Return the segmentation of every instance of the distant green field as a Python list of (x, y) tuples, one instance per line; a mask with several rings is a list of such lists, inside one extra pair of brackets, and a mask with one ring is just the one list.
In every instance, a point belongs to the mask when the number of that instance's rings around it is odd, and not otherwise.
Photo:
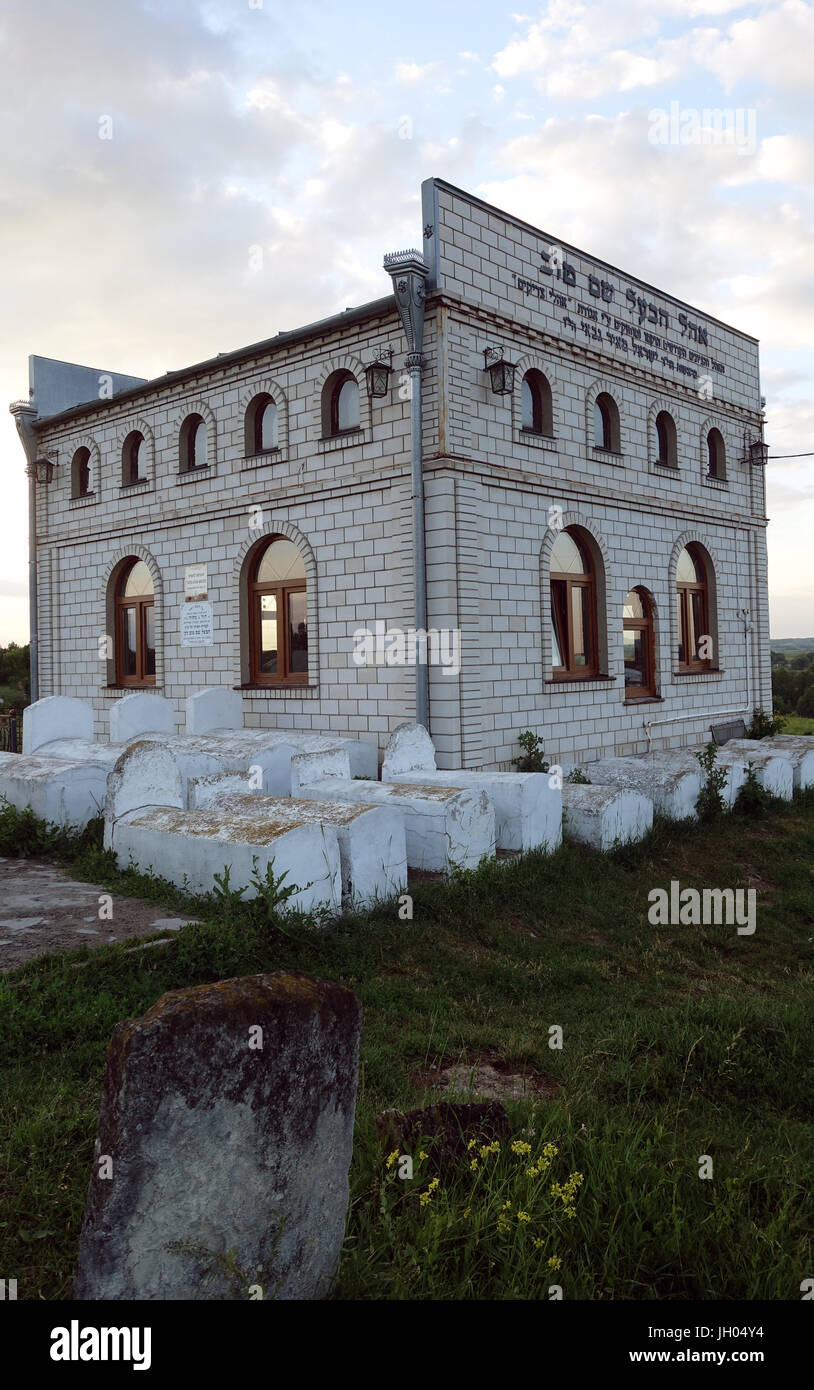
[(787, 716), (783, 716), (785, 722), (782, 732), (789, 735), (809, 734), (814, 736), (814, 718), (792, 715)]

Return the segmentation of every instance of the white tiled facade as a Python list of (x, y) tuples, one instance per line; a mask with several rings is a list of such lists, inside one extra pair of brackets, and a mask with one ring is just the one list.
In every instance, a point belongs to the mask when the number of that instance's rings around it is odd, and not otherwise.
[[(429, 625), (461, 630), (461, 674), (430, 673), (431, 730), (441, 767), (509, 767), (521, 729), (535, 729), (553, 761), (574, 761), (647, 750), (644, 722), (650, 720), (654, 748), (702, 739), (717, 716), (771, 702), (763, 474), (748, 458), (747, 443), (760, 437), (762, 418), (756, 342), (433, 179), (424, 185), (424, 254), (430, 266), (426, 309), (423, 425)], [(57, 464), (51, 485), (38, 488), (40, 692), (92, 698), (104, 737), (109, 703), (118, 696), (104, 638), (112, 630), (109, 578), (123, 556), (140, 555), (152, 571), (156, 600), (157, 689), (175, 702), (181, 727), (184, 698), (206, 684), (242, 686), (246, 724), (345, 733), (384, 746), (390, 730), (415, 712), (415, 675), (407, 668), (354, 665), (352, 633), (379, 620), (402, 629), (414, 626), (410, 411), (402, 365), (407, 348), (395, 302), (390, 298), (38, 424), (38, 451)], [(246, 604), (240, 592), (247, 554), (263, 534), (291, 536), (304, 556), (308, 585), (309, 679), (306, 688), (248, 689)], [(552, 682), (547, 558), (554, 540), (552, 510), (589, 532), (603, 561), (597, 577), (601, 680)], [(705, 548), (715, 569), (710, 618), (719, 669), (688, 675), (676, 671), (675, 566), (682, 546), (693, 539)], [(639, 584), (651, 593), (656, 616), (657, 701), (623, 703), (622, 608), (626, 593)], [(215, 628), (211, 646), (180, 646), (185, 566), (206, 561)], [(341, 367), (360, 381), (361, 427), (356, 435), (323, 439), (322, 386)], [(553, 388), (554, 439), (531, 438), (520, 431), (520, 381), (530, 366), (542, 370)], [(278, 406), (278, 452), (245, 457), (245, 409), (260, 390), (272, 394)], [(179, 475), (178, 433), (184, 418), (195, 410), (210, 430), (207, 471)], [(612, 394), (620, 413), (621, 455), (594, 450), (593, 401), (600, 390)], [(499, 347), (518, 367), (514, 396), (493, 395), (482, 357), (486, 346)], [(121, 444), (134, 427), (145, 434), (147, 481), (122, 487)], [(656, 465), (655, 416), (668, 409), (678, 428), (678, 469)], [(395, 366), (386, 399), (369, 399), (363, 367), (389, 346)], [(91, 449), (92, 497), (71, 501), (70, 462), (81, 443)], [(726, 442), (727, 482), (706, 479), (706, 433), (714, 424)]]

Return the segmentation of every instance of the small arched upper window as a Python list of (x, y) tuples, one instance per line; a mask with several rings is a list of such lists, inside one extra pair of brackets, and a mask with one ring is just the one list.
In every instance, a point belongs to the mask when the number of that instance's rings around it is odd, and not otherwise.
[(139, 430), (132, 430), (125, 439), (122, 452), (122, 483), (126, 486), (143, 480), (144, 475), (142, 467), (144, 448), (144, 436)]
[(619, 414), (617, 404), (608, 393), (602, 392), (597, 396), (594, 406), (594, 447), (617, 453), (621, 452)]
[(340, 371), (333, 374), (326, 383), (323, 392), (323, 435), (329, 437), (360, 429), (360, 401), (358, 384), (355, 377), (349, 371)]
[(623, 610), (624, 699), (636, 699), (655, 695), (655, 652), (653, 614), (651, 602), (645, 590), (639, 587), (630, 591), (626, 597)]
[(200, 414), (193, 413), (185, 419), (181, 428), (179, 443), (179, 468), (181, 472), (187, 472), (208, 466), (208, 442), (206, 425)]
[(553, 417), (551, 388), (547, 378), (538, 370), (532, 369), (524, 374), (521, 385), (521, 427), (522, 431), (553, 436)]
[(657, 462), (663, 466), (678, 467), (677, 451), (677, 435), (675, 423), (672, 415), (665, 411), (660, 411), (656, 419), (656, 427), (658, 450)]
[(707, 654), (711, 640), (709, 629), (709, 598), (705, 563), (698, 546), (691, 545), (681, 550), (678, 560), (676, 576), (677, 598), (678, 663), (680, 668), (686, 670), (710, 669), (712, 662)]
[(121, 564), (114, 578), (115, 588), (115, 651), (116, 683), (123, 686), (146, 686), (155, 684), (154, 587), (148, 566), (142, 560), (132, 557)]
[(278, 447), (278, 412), (276, 403), (269, 393), (260, 393), (250, 404), (246, 414), (245, 451), (247, 456), (275, 451)]
[(555, 678), (588, 677), (598, 672), (596, 590), (594, 567), (587, 544), (575, 527), (560, 532), (552, 548), (550, 563), (550, 582), (553, 674)]
[(723, 438), (718, 428), (713, 428), (707, 434), (707, 472), (709, 477), (724, 480), (726, 476), (725, 447)]
[(305, 683), (308, 675), (308, 628), (305, 566), (300, 552), (292, 541), (282, 536), (260, 543), (251, 561), (248, 578), (250, 680), (256, 684)]
[(71, 466), (71, 498), (80, 498), (92, 495), (91, 480), (90, 450), (83, 445), (74, 454)]

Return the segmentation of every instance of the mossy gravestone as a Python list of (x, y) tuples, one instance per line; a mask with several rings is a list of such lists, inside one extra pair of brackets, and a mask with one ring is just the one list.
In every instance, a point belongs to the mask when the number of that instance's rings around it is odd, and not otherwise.
[(97, 1139), (74, 1288), (75, 1299), (140, 1300), (313, 1299), (327, 1296), (338, 1264), (346, 1221), (362, 1007), (350, 990), (297, 973), (277, 973), (230, 980), (165, 994), (142, 1018), (118, 1024), (109, 1048)]

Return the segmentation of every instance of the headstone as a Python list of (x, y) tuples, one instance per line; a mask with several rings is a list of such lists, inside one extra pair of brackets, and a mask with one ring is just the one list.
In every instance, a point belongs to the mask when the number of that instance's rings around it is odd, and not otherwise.
[(416, 771), (431, 772), (436, 770), (435, 748), (425, 727), (415, 722), (404, 722), (395, 729), (386, 747), (382, 767), (382, 779), (386, 781)]
[(610, 786), (565, 783), (562, 787), (564, 814), (563, 836), (567, 840), (583, 843), (603, 852), (620, 845), (643, 839), (653, 826), (653, 801), (641, 792)]
[(55, 740), (76, 739), (93, 740), (94, 713), (91, 705), (82, 699), (64, 696), (49, 696), (41, 699), (28, 706), (23, 715), (23, 754), (34, 753), (42, 746)]
[(243, 728), (243, 702), (240, 693), (228, 687), (206, 687), (187, 698), (185, 702), (186, 730), (188, 734), (205, 734), (213, 730), (235, 730)]
[(94, 1158), (74, 1286), (74, 1298), (94, 1300), (307, 1300), (327, 1297), (338, 1266), (347, 1214), (362, 1007), (351, 990), (299, 974), (277, 973), (224, 981), (165, 994), (142, 1018), (118, 1024), (109, 1048)]
[(137, 810), (155, 807), (183, 807), (185, 803), (184, 788), (178, 764), (171, 751), (164, 745), (145, 740), (132, 745), (120, 756), (108, 777), (104, 811), (105, 817), (104, 848), (113, 848), (116, 825), (127, 815)]
[(175, 732), (175, 713), (173, 703), (157, 692), (134, 691), (122, 697), (111, 705), (109, 715), (109, 725), (110, 741), (114, 743), (127, 743), (148, 733), (170, 735)]

